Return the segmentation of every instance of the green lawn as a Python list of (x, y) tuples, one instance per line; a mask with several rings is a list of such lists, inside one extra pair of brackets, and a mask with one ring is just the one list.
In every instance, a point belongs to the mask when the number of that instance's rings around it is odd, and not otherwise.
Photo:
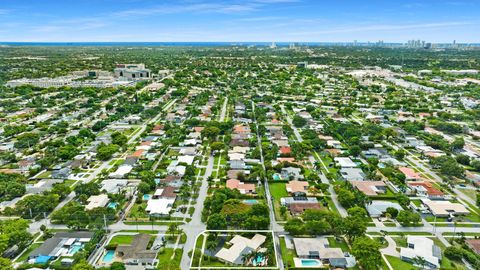
[(25, 251), (16, 261), (17, 262), (21, 262), (26, 261), (30, 253), (41, 245), (43, 243), (34, 243), (30, 245)]
[(334, 238), (336, 237), (328, 237), (329, 246), (332, 248), (341, 248), (343, 252), (347, 251), (350, 252), (350, 249), (348, 245), (345, 241), (344, 239), (337, 241), (338, 240)]
[(280, 198), (289, 196), (286, 190), (286, 183), (269, 183), (269, 187), (271, 195), (275, 200), (280, 200)]
[[(281, 205), (280, 202), (280, 198), (289, 196), (288, 195), (288, 194), (285, 187), (285, 183), (269, 183), (269, 188), (273, 201), (275, 216), (277, 220), (285, 220), (283, 219), (285, 218), (280, 215), (280, 209)], [(290, 216), (289, 211), (287, 211), (287, 218)]]
[[(444, 256), (442, 256), (441, 265), (440, 264), (441, 269), (465, 269), (463, 268), (458, 268), (461, 266), (457, 263), (458, 264), (455, 264), (447, 258)], [(434, 242), (434, 244), (438, 246), (442, 250), (442, 254), (446, 247), (438, 238), (434, 237), (430, 237)]]
[(202, 234), (200, 235), (199, 235), (195, 244), (191, 257), (192, 262), (192, 266), (198, 266), (200, 257), (201, 257), (201, 250), (204, 237), (204, 235)]
[(117, 244), (129, 244), (133, 241), (134, 237), (134, 235), (116, 235), (118, 236), (114, 236), (109, 243), (109, 245)]
[(407, 262), (402, 261), (401, 259), (393, 256), (386, 255), (386, 257), (388, 261), (394, 270), (412, 270), (418, 269), (418, 268)]
[(286, 267), (293, 267), (294, 265), (294, 263), (293, 258), (296, 257), (295, 251), (291, 249), (287, 249), (284, 236), (283, 238), (282, 236), (280, 239), (280, 245), (282, 257), (283, 262)]
[(476, 200), (476, 190), (474, 189), (469, 189), (463, 188), (458, 190), (460, 190), (460, 191), (469, 197), (473, 200)]
[(174, 249), (172, 248), (164, 248), (159, 251), (157, 257), (159, 260), (159, 265), (158, 263), (157, 269), (173, 270), (179, 270), (180, 268), (180, 263), (182, 255), (182, 249), (179, 249), (175, 250), (175, 254), (172, 260), (172, 256), (174, 253)]

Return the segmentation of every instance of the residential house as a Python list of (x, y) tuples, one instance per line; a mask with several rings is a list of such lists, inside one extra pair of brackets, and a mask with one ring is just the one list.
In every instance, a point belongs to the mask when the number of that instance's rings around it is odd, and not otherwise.
[(164, 187), (156, 189), (155, 193), (153, 194), (152, 199), (161, 199), (165, 198), (170, 199), (175, 199), (177, 195), (176, 196), (175, 190), (176, 192), (176, 188), (171, 186), (168, 186)]
[(147, 206), (145, 210), (149, 215), (154, 216), (165, 216), (169, 215), (169, 214), (172, 209), (175, 199), (173, 198), (162, 198), (160, 199), (151, 199), (147, 201)]
[(232, 160), (228, 161), (228, 162), (230, 166), (230, 169), (238, 170), (242, 170), (246, 168), (245, 163), (245, 161), (241, 160)]
[(465, 242), (469, 248), (477, 254), (480, 254), (480, 239), (466, 239)]
[(421, 174), (419, 174), (412, 169), (407, 167), (400, 167), (399, 170), (406, 176), (406, 180), (421, 180), (424, 178), (419, 175)]
[(433, 201), (429, 199), (421, 199), (422, 203), (429, 209), (434, 216), (441, 217), (447, 217), (453, 215), (467, 215), (470, 213), (468, 209), (463, 205), (459, 203), (453, 203), (449, 201)]
[(304, 179), (303, 175), (301, 174), (301, 170), (300, 168), (292, 167), (284, 167), (286, 168), (282, 168), (280, 174), (281, 174), (281, 178), (285, 180), (293, 179), (294, 180), (300, 180)]
[(331, 248), (327, 238), (321, 237), (323, 238), (293, 238), (294, 248), (295, 246), (295, 251), (298, 257), (304, 259), (316, 259), (322, 261), (323, 264), (328, 264), (334, 268), (346, 268), (349, 263), (346, 258), (351, 256), (344, 253), (341, 248)]
[(56, 179), (67, 179), (71, 173), (72, 170), (70, 168), (66, 167), (65, 168), (57, 169), (52, 171), (51, 176), (51, 178)]
[(343, 166), (340, 170), (341, 179), (348, 181), (362, 181), (365, 179), (365, 175), (362, 170), (363, 169), (357, 168), (349, 168), (351, 167), (343, 168)]
[(337, 149), (341, 149), (342, 148), (341, 143), (340, 141), (336, 140), (327, 140), (327, 146)]
[(431, 269), (436, 269), (440, 268), (441, 254), (441, 249), (437, 246), (434, 243), (432, 239), (422, 236), (407, 236), (407, 248), (400, 248), (400, 256), (401, 260), (416, 264), (416, 258), (423, 258), (425, 265), (421, 265), (422, 267), (426, 266)]
[(147, 248), (151, 238), (150, 234), (142, 234), (144, 233), (136, 235), (130, 244), (122, 244), (118, 245), (115, 251), (116, 255), (126, 264), (128, 270), (128, 265), (133, 265), (142, 266), (146, 269), (155, 269), (158, 263), (157, 254), (157, 250)]
[(226, 187), (230, 189), (235, 189), (239, 190), (241, 194), (255, 194), (256, 192), (255, 188), (255, 184), (247, 184), (236, 179), (230, 179), (226, 181)]
[(368, 212), (371, 217), (376, 218), (374, 217), (379, 217), (385, 213), (388, 207), (389, 208), (394, 208), (398, 210), (399, 211), (403, 210), (403, 209), (398, 203), (389, 201), (377, 200), (372, 200), (372, 202), (371, 203), (366, 205), (367, 212)]
[(433, 187), (432, 183), (423, 181), (421, 182), (413, 182), (409, 181), (411, 182), (407, 182), (407, 186), (411, 189), (416, 196), (425, 197), (426, 197), (433, 200), (438, 199), (443, 199), (445, 195), (443, 192), (434, 187)]
[(289, 194), (295, 194), (302, 193), (306, 194), (308, 191), (308, 189), (309, 185), (307, 181), (301, 181), (293, 180), (286, 184), (286, 189)]
[(28, 256), (30, 263), (35, 263), (44, 264), (51, 260), (54, 260), (60, 257), (71, 257), (88, 243), (94, 234), (93, 232), (79, 231), (77, 232), (58, 232), (52, 237), (46, 240), (37, 248), (31, 252)]
[(382, 181), (350, 181), (351, 184), (357, 189), (363, 193), (368, 196), (375, 196), (386, 193), (387, 188), (386, 184)]
[(245, 264), (243, 260), (244, 255), (248, 254), (254, 251), (260, 251), (261, 249), (260, 247), (264, 244), (266, 240), (266, 236), (259, 234), (255, 234), (251, 239), (244, 237), (240, 235), (236, 235), (228, 242), (227, 247), (224, 247), (218, 251), (215, 255), (219, 260), (225, 262), (238, 265), (243, 265)]
[(357, 167), (357, 164), (354, 162), (348, 157), (335, 157), (334, 159), (336, 166), (343, 168), (353, 168)]
[(109, 201), (108, 195), (106, 194), (102, 194), (98, 195), (94, 195), (90, 196), (87, 200), (88, 204), (85, 206), (85, 210), (92, 210), (92, 209), (105, 207), (107, 205)]

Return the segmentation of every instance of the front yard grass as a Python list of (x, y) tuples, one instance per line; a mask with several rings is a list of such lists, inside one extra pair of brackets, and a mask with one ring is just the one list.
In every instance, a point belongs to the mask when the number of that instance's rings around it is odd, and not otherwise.
[(400, 258), (388, 255), (385, 256), (390, 264), (394, 270), (409, 270), (414, 269), (412, 270), (418, 269), (418, 268), (407, 262), (401, 260)]
[[(173, 270), (179, 270), (180, 268), (180, 263), (182, 255), (182, 249), (176, 249), (174, 254), (174, 249), (172, 248), (162, 248), (159, 252), (157, 256), (159, 263), (157, 267), (157, 269)], [(173, 253), (174, 255), (173, 260), (172, 257)]]
[(288, 249), (286, 246), (286, 241), (284, 237), (281, 237), (280, 240), (280, 245), (282, 257), (282, 259), (285, 265), (289, 268), (294, 266), (294, 257), (296, 257), (295, 251), (292, 249)]
[(27, 260), (30, 253), (41, 245), (43, 243), (34, 243), (30, 245), (25, 251), (15, 262), (22, 262)]
[(134, 237), (134, 235), (117, 235), (113, 237), (109, 243), (109, 245), (111, 245), (118, 244), (116, 245), (123, 244), (129, 244), (133, 241)]

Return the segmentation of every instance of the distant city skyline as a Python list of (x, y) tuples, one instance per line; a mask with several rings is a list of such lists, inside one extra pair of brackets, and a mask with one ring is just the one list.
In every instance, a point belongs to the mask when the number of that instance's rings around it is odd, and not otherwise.
[(226, 0), (222, 1), (188, 0), (179, 1), (127, 0), (38, 1), (32, 0), (2, 0), (0, 7), (0, 42), (191, 42), (355, 42), (375, 42), (381, 40), (387, 43), (406, 43), (410, 40), (422, 40), (433, 43), (476, 43), (480, 42), (480, 20), (478, 16), (480, 1), (453, 0), (449, 1), (353, 1), (271, 0)]

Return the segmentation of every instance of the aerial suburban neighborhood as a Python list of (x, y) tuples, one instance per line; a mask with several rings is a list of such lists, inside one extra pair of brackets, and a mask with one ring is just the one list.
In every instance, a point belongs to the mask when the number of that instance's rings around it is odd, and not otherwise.
[(304, 270), (480, 270), (480, 42), (480, 1), (424, 1), (204, 0), (92, 0), (70, 1), (1, 0), (0, 5), (0, 270), (237, 270), (241, 269)]
[[(69, 269), (83, 265), (100, 269), (234, 269), (245, 268), (286, 269), (480, 269), (480, 208), (478, 187), (480, 183), (480, 89), (478, 69), (473, 70), (453, 59), (479, 57), (476, 48), (439, 48), (435, 50), (395, 48), (404, 57), (402, 66), (385, 56), (395, 52), (382, 47), (257, 47), (229, 46), (207, 47), (60, 47), (53, 49), (14, 46), (1, 48), (6, 69), (1, 78), (5, 82), (1, 89), (1, 194), (0, 246), (3, 257), (17, 269)], [(432, 56), (444, 64), (426, 71)], [(345, 55), (354, 55), (355, 63), (342, 61)], [(126, 62), (117, 62), (116, 58), (127, 53)], [(66, 67), (62, 58), (75, 59)]]

